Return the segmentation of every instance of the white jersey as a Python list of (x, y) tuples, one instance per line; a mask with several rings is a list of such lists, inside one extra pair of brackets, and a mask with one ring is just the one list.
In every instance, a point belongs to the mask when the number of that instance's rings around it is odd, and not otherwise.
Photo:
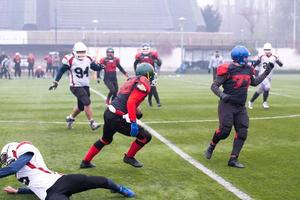
[(47, 167), (44, 161), (42, 156), (37, 148), (34, 147), (31, 143), (27, 142), (21, 142), (16, 148), (15, 150), (14, 157), (17, 158), (24, 154), (28, 152), (32, 152), (34, 154), (32, 158), (29, 163), (18, 171), (16, 175), (17, 179), (24, 184), (42, 200), (46, 199), (47, 193), (47, 189), (49, 189), (62, 175), (55, 172), (50, 171)]
[(67, 56), (66, 54), (62, 60), (62, 64), (69, 66), (69, 76), (70, 86), (77, 87), (89, 86), (90, 79), (89, 78), (89, 72), (90, 66), (93, 61), (91, 57), (89, 56), (84, 57), (84, 59), (82, 60), (77, 59), (74, 55), (75, 54), (68, 54)]
[[(272, 54), (273, 55), (269, 56), (263, 55), (259, 56), (258, 60), (260, 60), (260, 63), (255, 69), (258, 71), (259, 75), (263, 73), (264, 72), (266, 68), (266, 64), (269, 63), (273, 63), (274, 65), (276, 64), (276, 60), (278, 60), (278, 57)], [(267, 77), (267, 78), (271, 78), (272, 77), (273, 69), (268, 76)]]
[(221, 56), (215, 57), (217, 56), (212, 56), (210, 60), (208, 68), (210, 69), (212, 68), (216, 68), (223, 63), (223, 57)]

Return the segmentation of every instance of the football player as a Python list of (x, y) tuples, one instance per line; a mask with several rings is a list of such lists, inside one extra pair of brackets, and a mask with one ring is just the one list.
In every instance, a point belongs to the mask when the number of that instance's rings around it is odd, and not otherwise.
[(100, 124), (96, 123), (93, 118), (93, 114), (91, 105), (89, 85), (90, 80), (89, 77), (89, 72), (90, 68), (95, 71), (100, 71), (104, 67), (95, 63), (91, 57), (87, 55), (87, 49), (86, 45), (81, 42), (77, 42), (74, 46), (72, 54), (65, 55), (62, 61), (62, 65), (59, 70), (56, 76), (52, 86), (50, 86), (49, 90), (57, 89), (58, 83), (62, 76), (66, 71), (69, 71), (69, 75), (70, 89), (73, 94), (77, 99), (77, 104), (70, 115), (66, 117), (67, 126), (70, 130), (72, 127), (76, 117), (81, 111), (84, 111), (88, 120), (89, 120), (91, 130), (97, 130), (100, 126)]
[[(243, 46), (237, 46), (232, 49), (231, 54), (232, 62), (228, 64), (222, 64), (217, 69), (217, 77), (211, 86), (211, 90), (220, 98), (218, 109), (219, 121), (219, 127), (215, 132), (212, 138), (212, 140), (208, 148), (205, 152), (205, 156), (207, 159), (211, 159), (214, 150), (219, 141), (226, 139), (229, 135), (233, 125), (236, 131), (234, 139), (233, 146), (230, 158), (228, 162), (228, 166), (240, 168), (244, 168), (244, 165), (239, 162), (238, 158), (244, 143), (246, 139), (249, 125), (249, 118), (245, 104), (247, 97), (247, 93), (249, 85), (256, 86), (262, 82), (272, 70), (275, 64), (267, 62), (266, 69), (263, 73), (256, 77), (255, 76), (254, 68), (253, 68), (247, 64), (247, 59), (250, 54), (247, 48)], [(222, 85), (224, 89), (222, 92), (219, 87)]]
[(115, 183), (111, 180), (107, 178), (99, 176), (88, 176), (81, 174), (72, 174), (66, 175), (55, 172), (48, 169), (39, 150), (29, 142), (12, 142), (14, 143), (9, 143), (4, 146), (1, 152), (1, 165), (5, 165), (0, 170), (0, 178), (15, 174), (18, 181), (26, 185), (26, 188), (20, 188), (16, 189), (12, 187), (8, 186), (4, 188), (4, 191), (10, 194), (35, 194), (40, 200), (68, 200), (73, 194), (82, 192), (91, 189), (102, 188), (110, 190), (121, 194), (125, 197), (132, 197), (136, 194), (131, 190)]
[[(128, 79), (128, 75), (127, 73), (120, 64), (120, 60), (119, 58), (114, 56), (114, 49), (112, 48), (107, 48), (106, 53), (106, 57), (104, 57), (100, 59), (100, 64), (101, 64), (105, 67), (104, 70), (104, 82), (107, 87), (109, 90), (109, 92), (106, 99), (106, 104), (109, 105), (112, 100), (117, 96), (118, 88), (118, 83), (117, 79), (116, 68), (118, 68)], [(100, 77), (100, 73), (98, 70), (97, 75), (98, 80)]]
[[(272, 54), (272, 45), (269, 43), (265, 43), (263, 48), (264, 54), (260, 56), (253, 66), (257, 68), (258, 73), (261, 74), (265, 71), (267, 63), (271, 62), (274, 64), (279, 64), (277, 65), (281, 67), (284, 65), (283, 64), (276, 55)], [(267, 77), (258, 87), (256, 91), (253, 95), (251, 99), (248, 103), (248, 107), (249, 109), (253, 109), (253, 105), (255, 100), (258, 98), (261, 93), (263, 93), (263, 105), (262, 103), (263, 108), (268, 109), (269, 107), (268, 100), (270, 88), (271, 88), (271, 85), (272, 71)]]
[[(150, 45), (146, 43), (142, 45), (142, 51), (135, 56), (134, 69), (135, 70), (136, 70), (136, 66), (140, 63), (144, 63), (145, 62), (150, 64), (153, 66), (156, 73), (156, 74), (159, 73), (162, 62), (160, 58), (159, 57), (157, 52), (150, 49)], [(152, 106), (152, 97), (153, 95), (155, 99), (158, 107), (161, 107), (161, 105), (159, 97), (157, 90), (156, 84), (152, 84), (151, 86), (151, 90), (148, 96), (148, 104), (151, 108)]]
[(123, 159), (124, 162), (133, 166), (134, 167), (141, 167), (144, 165), (138, 161), (134, 158), (136, 154), (143, 146), (151, 141), (152, 135), (147, 131), (139, 125), (137, 123), (137, 119), (141, 118), (142, 114), (138, 107), (144, 99), (150, 92), (150, 83), (154, 77), (154, 70), (152, 65), (148, 63), (142, 63), (137, 66), (136, 71), (136, 76), (129, 78), (122, 86), (117, 96), (108, 107), (104, 113), (104, 119), (103, 134), (101, 139), (96, 141), (90, 148), (87, 153), (80, 165), (80, 168), (91, 168), (96, 166), (91, 163), (91, 161), (102, 149), (105, 145), (109, 145), (113, 140), (113, 135), (117, 132), (127, 136), (137, 138), (132, 143), (128, 151), (125, 155)]

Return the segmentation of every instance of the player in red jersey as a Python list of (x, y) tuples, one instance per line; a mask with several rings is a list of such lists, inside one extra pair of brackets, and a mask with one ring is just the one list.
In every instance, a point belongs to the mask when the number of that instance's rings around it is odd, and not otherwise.
[(80, 168), (91, 168), (96, 166), (91, 163), (91, 161), (101, 150), (104, 146), (109, 144), (113, 141), (113, 137), (116, 132), (120, 133), (127, 136), (137, 138), (132, 143), (128, 151), (125, 155), (123, 161), (135, 167), (141, 167), (144, 165), (136, 160), (135, 157), (136, 153), (146, 144), (150, 142), (152, 135), (147, 131), (139, 125), (137, 123), (137, 119), (139, 119), (143, 116), (138, 107), (149, 93), (151, 86), (151, 82), (154, 77), (154, 70), (152, 65), (148, 63), (140, 63), (137, 67), (135, 72), (136, 76), (129, 78), (122, 86), (117, 96), (107, 108), (104, 113), (104, 118), (103, 135), (101, 139), (96, 141), (89, 149), (81, 163)]
[[(136, 66), (140, 63), (144, 63), (145, 62), (150, 64), (153, 66), (157, 76), (157, 73), (159, 73), (162, 62), (158, 55), (159, 54), (155, 51), (150, 49), (150, 45), (146, 43), (142, 45), (142, 51), (135, 56), (134, 69), (135, 70), (136, 70)], [(153, 82), (151, 85), (151, 90), (148, 96), (148, 105), (151, 106), (152, 106), (152, 97), (153, 95), (155, 99), (158, 107), (161, 107), (161, 105), (159, 97), (156, 86), (156, 82)]]
[[(118, 84), (116, 71), (117, 67), (127, 78), (128, 76), (128, 74), (120, 64), (120, 60), (119, 58), (114, 56), (114, 49), (112, 48), (107, 48), (106, 53), (106, 57), (104, 57), (100, 59), (100, 64), (105, 67), (104, 70), (104, 82), (107, 87), (109, 90), (106, 101), (106, 104), (109, 105), (112, 100), (117, 96), (118, 88)], [(100, 77), (100, 73), (98, 70), (97, 75), (98, 80)]]
[[(247, 97), (248, 89), (249, 85), (256, 86), (262, 82), (272, 70), (275, 64), (271, 63), (267, 63), (265, 72), (257, 77), (253, 76), (255, 75), (254, 68), (247, 64), (247, 59), (250, 54), (247, 48), (243, 46), (237, 46), (232, 49), (231, 53), (232, 63), (220, 65), (217, 70), (217, 77), (210, 89), (220, 98), (218, 110), (219, 120), (219, 127), (215, 132), (208, 148), (205, 153), (205, 157), (209, 159), (211, 158), (214, 150), (219, 141), (226, 139), (229, 135), (233, 125), (236, 132), (235, 134), (231, 156), (228, 162), (228, 166), (240, 168), (244, 168), (243, 164), (239, 163), (238, 157), (246, 139), (249, 125), (249, 118), (245, 104)], [(224, 89), (222, 92), (219, 87), (222, 85)]]

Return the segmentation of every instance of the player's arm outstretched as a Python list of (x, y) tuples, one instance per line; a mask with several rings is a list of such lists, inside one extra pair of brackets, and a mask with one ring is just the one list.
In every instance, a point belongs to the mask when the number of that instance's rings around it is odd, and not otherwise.
[(270, 73), (274, 67), (274, 64), (270, 62), (266, 64), (266, 70), (260, 75), (255, 77), (254, 75), (254, 71), (253, 74), (251, 76), (251, 81), (250, 85), (252, 86), (256, 86), (260, 84)]
[[(31, 152), (27, 152), (19, 157), (19, 158), (11, 163), (7, 166), (3, 168), (0, 168), (0, 178), (16, 174), (19, 170), (25, 166), (32, 158), (33, 157), (33, 153)], [(33, 193), (30, 189), (26, 188), (22, 188), (16, 189), (10, 186), (8, 186), (3, 189), (3, 190), (8, 193), (11, 194), (33, 194)]]
[(49, 90), (55, 90), (57, 88), (59, 80), (60, 80), (64, 73), (70, 69), (70, 66), (69, 65), (63, 64), (58, 70), (58, 71), (54, 80), (52, 84), (49, 88)]

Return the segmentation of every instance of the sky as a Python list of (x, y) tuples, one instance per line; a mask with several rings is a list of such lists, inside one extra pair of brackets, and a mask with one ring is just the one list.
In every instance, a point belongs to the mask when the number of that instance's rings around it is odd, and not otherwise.
[(197, 0), (197, 2), (200, 7), (204, 7), (208, 4), (213, 4), (214, 0)]

